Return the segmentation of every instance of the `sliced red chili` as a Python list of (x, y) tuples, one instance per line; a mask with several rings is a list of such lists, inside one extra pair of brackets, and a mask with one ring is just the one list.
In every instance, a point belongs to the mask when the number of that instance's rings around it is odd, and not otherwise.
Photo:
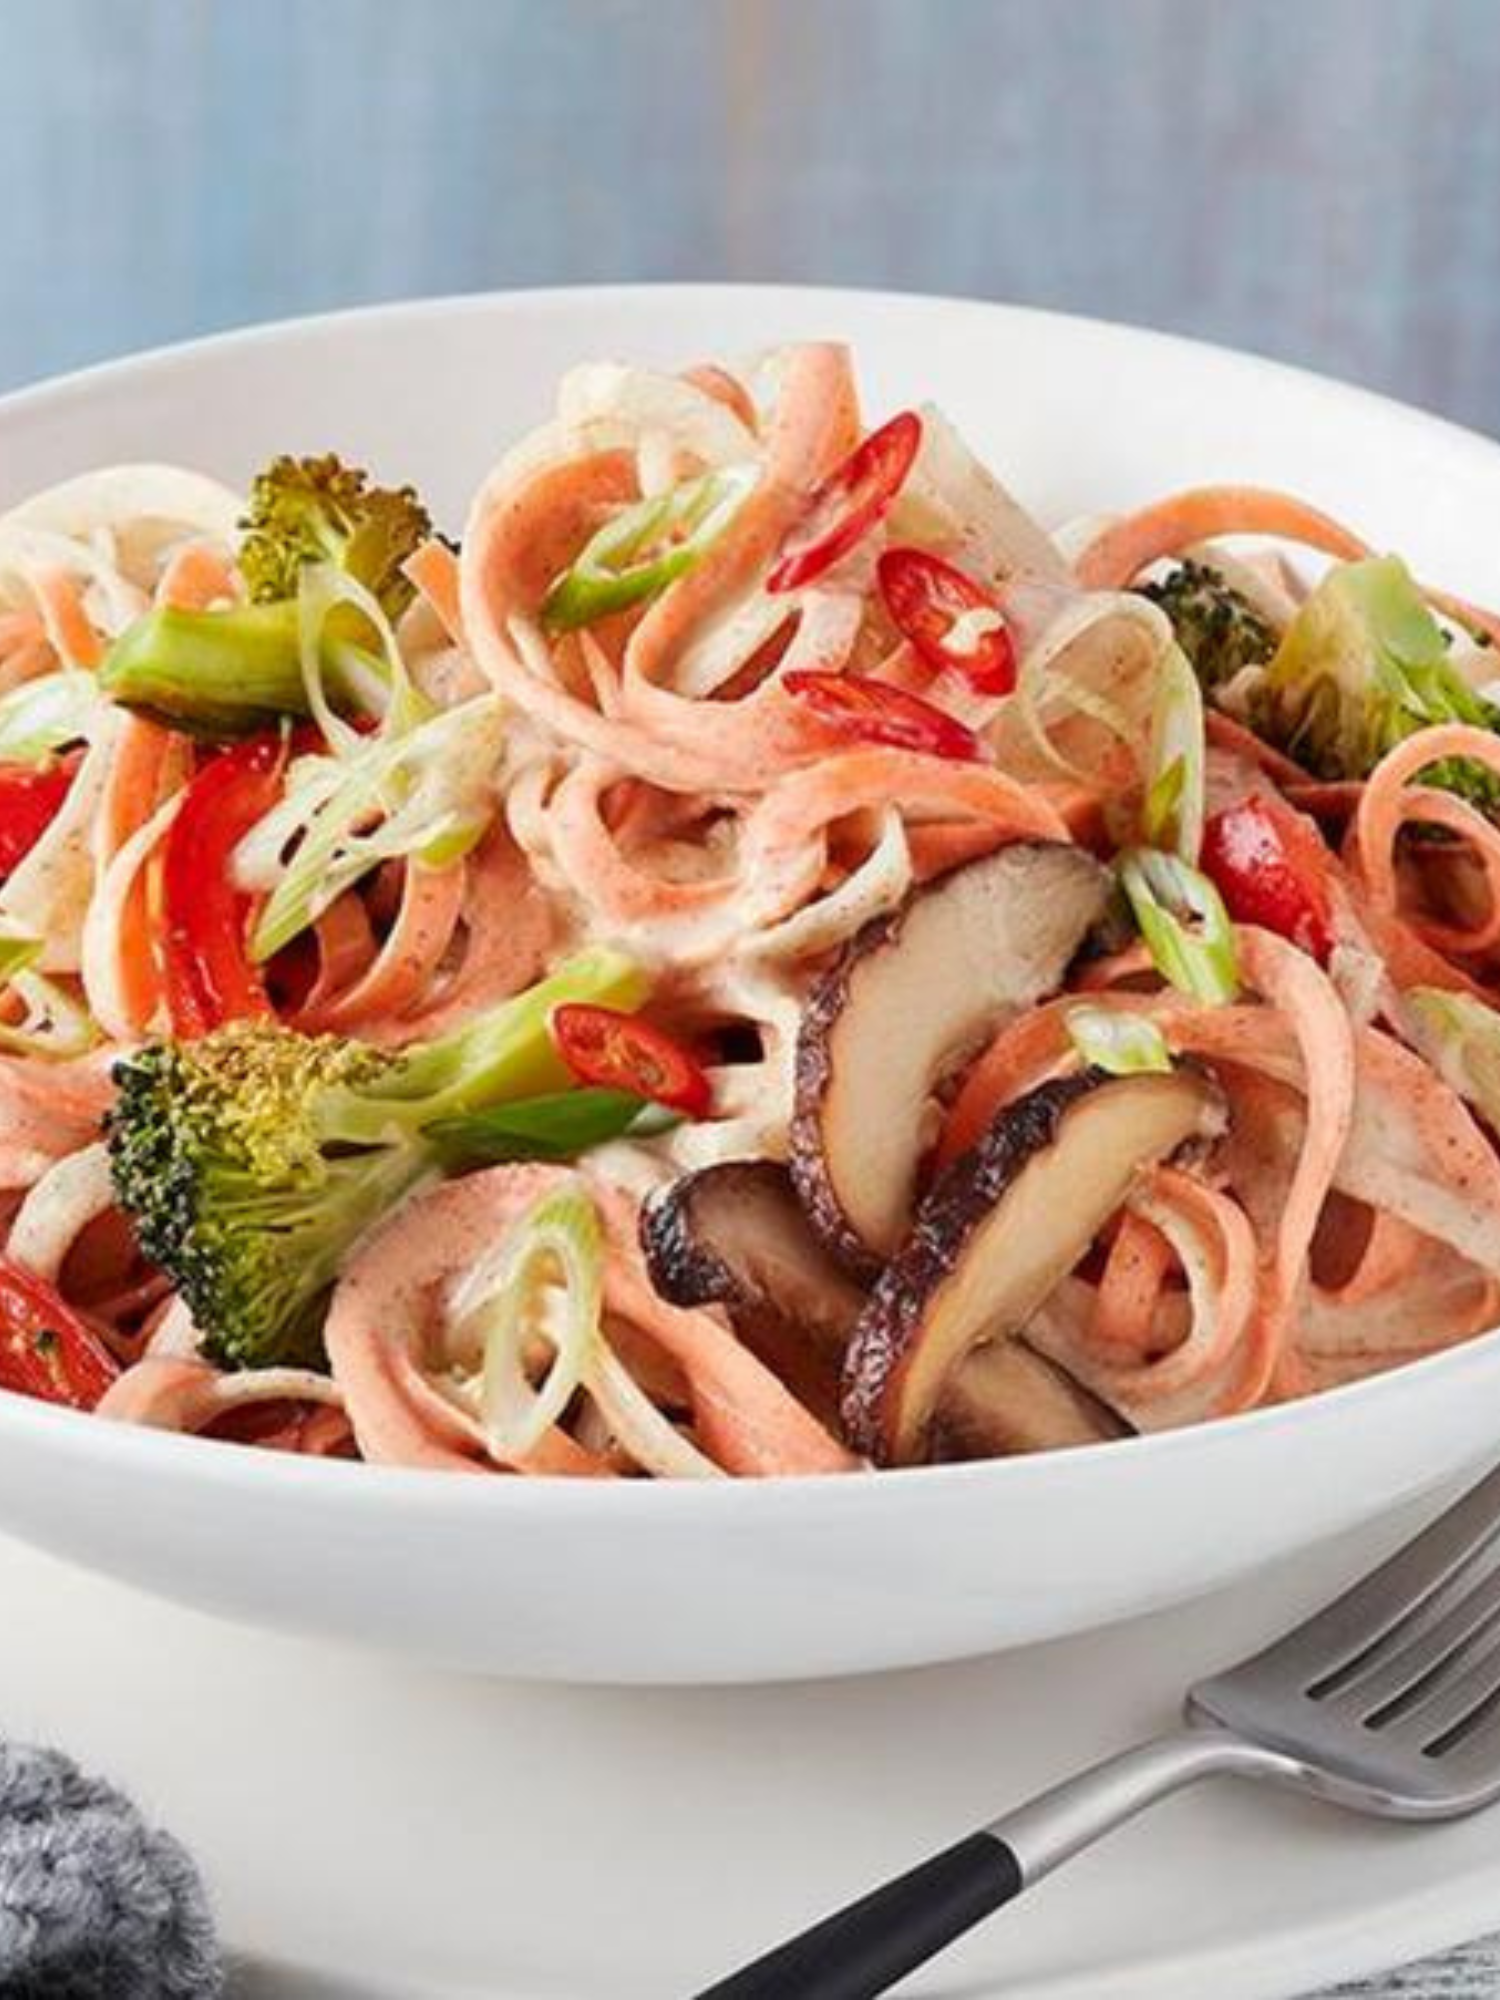
[(669, 1035), (634, 1016), (603, 1006), (569, 1002), (555, 1009), (550, 1021), (554, 1044), (571, 1071), (581, 1082), (625, 1091), (695, 1118), (705, 1116), (712, 1104), (710, 1079), (692, 1055)]
[(956, 761), (976, 761), (984, 756), (983, 745), (970, 729), (931, 703), (904, 690), (856, 676), (818, 671), (793, 671), (786, 674), (781, 685), (835, 735), (846, 740), (884, 744)]
[(165, 979), (168, 1007), (174, 1033), (195, 1037), (231, 1020), (268, 1016), (272, 1011), (262, 975), (250, 960), (246, 940), (253, 900), (235, 886), (230, 872), (234, 848), (279, 798), (286, 750), (282, 737), (266, 735), (246, 740), (215, 755), (194, 777), (168, 835), (164, 857)]
[(0, 1388), (41, 1400), (83, 1410), (92, 1410), (120, 1373), (119, 1365), (100, 1339), (48, 1281), (8, 1258), (0, 1258)]
[(921, 443), (922, 423), (915, 411), (903, 411), (869, 435), (815, 490), (802, 514), (784, 536), (765, 587), (773, 593), (788, 592), (812, 582), (848, 553), (886, 513), (907, 477)]
[(960, 675), (981, 693), (1002, 694), (1010, 692), (1017, 678), (1014, 650), (997, 600), (968, 574), (930, 552), (900, 545), (883, 551), (876, 569), (883, 600), (894, 625), (934, 672), (950, 671)]
[(82, 757), (79, 752), (46, 765), (0, 764), (0, 880), (9, 876), (40, 839), (64, 805)]
[(1254, 794), (1209, 817), (1204, 830), (1200, 865), (1217, 887), (1229, 913), (1236, 921), (1257, 924), (1284, 937), (1324, 962), (1333, 944), (1332, 858), (1312, 824), (1285, 802), (1262, 794)]

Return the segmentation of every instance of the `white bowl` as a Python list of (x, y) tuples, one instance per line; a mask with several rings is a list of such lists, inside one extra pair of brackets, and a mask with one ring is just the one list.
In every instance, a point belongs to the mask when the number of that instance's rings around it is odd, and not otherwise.
[[(0, 1525), (49, 1549), (186, 1603), (239, 1617), (494, 1672), (575, 1680), (714, 1681), (829, 1675), (950, 1659), (1082, 1629), (1189, 1597), (1364, 1520), (1453, 1476), (1496, 1445), (1500, 1342), (1493, 1334), (1460, 1350), (1319, 1399), (1193, 1430), (1037, 1458), (818, 1480), (661, 1484), (465, 1478), (300, 1460), (128, 1429), (0, 1394)], [(872, 412), (933, 396), (1044, 519), (1116, 507), (1201, 480), (1232, 479), (1293, 487), (1449, 585), (1495, 601), (1494, 524), (1500, 517), (1500, 447), (1368, 394), (1260, 361), (1151, 333), (995, 306), (835, 291), (674, 286), (526, 294), (393, 307), (263, 329), (127, 361), (0, 401), (0, 504), (89, 465), (129, 458), (176, 459), (237, 482), (274, 451), (331, 448), (421, 485), (450, 526), (499, 448), (546, 409), (562, 367), (600, 354), (685, 363), (809, 334), (851, 340)]]

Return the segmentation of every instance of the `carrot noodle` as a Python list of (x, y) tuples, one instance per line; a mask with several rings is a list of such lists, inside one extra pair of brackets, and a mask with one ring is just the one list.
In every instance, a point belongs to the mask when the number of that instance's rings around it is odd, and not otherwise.
[(355, 986), (368, 971), (380, 948), (365, 901), (353, 890), (342, 892), (313, 922), (312, 929), (317, 955), (317, 971), (299, 1010), (299, 1018), (314, 1019), (343, 992)]
[(758, 416), (753, 402), (743, 384), (725, 369), (713, 364), (705, 364), (684, 370), (683, 379), (724, 405), (753, 433), (758, 429)]
[(1348, 1017), (1331, 982), (1310, 958), (1270, 932), (1246, 925), (1240, 932), (1241, 964), (1247, 976), (1289, 1023), (1302, 1060), (1305, 1097), (1305, 1130), (1270, 1253), (1258, 1303), (1265, 1377), (1252, 1383), (1250, 1400), (1254, 1402), (1274, 1375), (1288, 1341), (1314, 1233), (1353, 1124), (1356, 1092), (1355, 1044)]
[[(108, 1390), (98, 1406), (99, 1416), (159, 1429), (183, 1432), (199, 1431), (237, 1411), (257, 1405), (288, 1403), (320, 1405), (342, 1419), (342, 1397), (336, 1384), (323, 1374), (297, 1368), (269, 1368), (225, 1374), (198, 1358), (145, 1355), (126, 1370)], [(311, 1449), (318, 1455), (330, 1448), (327, 1431), (315, 1434)], [(274, 1447), (284, 1436), (274, 1432), (259, 1441)], [(340, 1421), (335, 1437), (346, 1427)]]
[[(368, 597), (395, 701), (368, 700), (384, 741), (483, 701), (485, 767), (445, 818), (449, 771), (412, 760), (364, 801), (358, 833), (410, 811), (423, 837), (342, 889), (265, 966), (266, 1003), (283, 1025), (399, 1051), (461, 1029), (592, 945), (633, 957), (650, 987), (640, 1031), (675, 1042), (702, 1116), (642, 1119), (569, 1165), (526, 1162), (432, 1177), (353, 1245), (326, 1304), (326, 1366), (227, 1369), (170, 1278), (142, 1258), (104, 1143), (119, 1054), (168, 1031), (164, 848), (189, 784), (220, 746), (122, 708), (92, 676), (122, 633), (152, 609), (233, 618), (248, 599), (235, 539), (243, 500), (169, 466), (107, 467), (0, 514), (0, 728), (7, 729), (17, 814), (43, 802), (0, 883), (0, 1199), (8, 1257), (54, 1287), (121, 1364), (104, 1416), (263, 1449), (500, 1477), (719, 1478), (854, 1470), (834, 1413), (838, 1345), (770, 1366), (737, 1337), (729, 1308), (681, 1308), (656, 1293), (641, 1244), (643, 1202), (679, 1176), (726, 1164), (801, 1160), (816, 1009), (840, 1003), (842, 954), (902, 945), (901, 913), (926, 885), (1016, 843), (1073, 843), (1109, 866), (1152, 837), (1164, 671), (1182, 672), (1189, 637), (1139, 585), (1162, 563), (1202, 563), (1282, 635), (1327, 563), (1366, 559), (1371, 545), (1304, 499), (1258, 486), (1208, 485), (1048, 534), (929, 403), (902, 420), (915, 451), (893, 491), (856, 491), (865, 426), (846, 349), (812, 341), (732, 372), (708, 360), (677, 375), (605, 362), (566, 373), (552, 415), (505, 452), (473, 498), (460, 546), (428, 538), (407, 558), (394, 627)], [(984, 1046), (942, 1049), (911, 1175), (921, 1204), (1034, 1089), (1085, 1069), (1069, 1018), (1085, 1002), (1155, 1029), (1099, 1041), (1096, 1061), (1191, 1067), (1214, 1093), (1214, 1133), (1129, 1175), (1121, 1203), (1024, 1327), (1007, 1328), (1127, 1431), (1154, 1432), (1321, 1390), (1474, 1339), (1500, 1320), (1500, 1140), (1455, 1086), (1484, 1098), (1481, 1014), (1473, 1060), (1436, 1062), (1417, 987), (1500, 1008), (1500, 818), (1484, 804), (1500, 732), (1446, 723), (1401, 740), (1368, 775), (1312, 773), (1258, 735), (1201, 660), (1205, 702), (1193, 797), (1208, 818), (1258, 795), (1296, 809), (1331, 920), (1314, 956), (1298, 946), (1297, 868), (1264, 861), (1248, 884), (1210, 843), (1202, 866), (1229, 872), (1239, 992), (1211, 1006), (1178, 989), (1119, 897), (1043, 997), (996, 1019)], [(561, 1195), (589, 1220), (586, 1311), (549, 1387), (550, 1283), (508, 1360), (532, 1386), (533, 1429), (502, 1422), (483, 1350), (537, 1201)], [(916, 643), (880, 582), (887, 548), (935, 554), (981, 585), (1010, 639), (1015, 686), (975, 685), (961, 620)], [(365, 739), (326, 699), (282, 723), (314, 806)], [(1480, 689), (1500, 616), (1424, 583), (1423, 596), (1454, 634), (1453, 668)], [(963, 759), (883, 741), (897, 691), (971, 732)], [(253, 830), (242, 903), (273, 894), (307, 835), (287, 814)], [(788, 677), (842, 675), (853, 720), (830, 723)], [(718, 498), (702, 538), (669, 496), (688, 480)], [(292, 709), (317, 692), (321, 652), (310, 649)], [(423, 865), (451, 825), (463, 858)]]
[(79, 966), (84, 990), (99, 1026), (111, 1037), (126, 1041), (150, 1028), (162, 1000), (162, 973), (151, 915), (152, 865), (179, 806), (185, 769), (170, 731), (142, 718), (127, 715), (121, 726), (94, 829), (95, 888), (84, 916)]
[(39, 571), (34, 577), (33, 584), (48, 642), (61, 661), (77, 668), (94, 668), (103, 656), (103, 645), (99, 634), (84, 609), (82, 588), (78, 578), (67, 570), (50, 568)]
[[(1440, 954), (1463, 955), (1488, 950), (1500, 936), (1500, 833), (1485, 817), (1458, 797), (1411, 784), (1411, 780), (1440, 760), (1459, 757), (1500, 774), (1500, 740), (1480, 729), (1453, 724), (1420, 730), (1388, 752), (1366, 782), (1353, 817), (1346, 853), (1370, 908), (1387, 920), (1405, 917), (1419, 941)], [(1465, 851), (1477, 859), (1487, 886), (1489, 909), (1483, 921), (1467, 929), (1403, 911), (1397, 868), (1397, 843), (1403, 825), (1434, 824), (1461, 841)]]
[(455, 644), (463, 645), (464, 637), (461, 612), (458, 558), (442, 541), (432, 540), (423, 544), (405, 563), (405, 574), (428, 603)]
[(1204, 714), (1205, 736), (1210, 746), (1236, 754), (1285, 789), (1309, 783), (1308, 774), (1290, 758), (1264, 742), (1249, 729), (1221, 710), (1207, 707)]
[(463, 903), (465, 863), (460, 861), (435, 870), (413, 861), (404, 867), (400, 903), (395, 923), (376, 956), (349, 987), (307, 1008), (298, 1018), (298, 1025), (312, 1032), (347, 1031), (409, 1013), (432, 982), (459, 920)]
[(1175, 494), (1111, 524), (1077, 556), (1075, 567), (1081, 581), (1090, 589), (1122, 589), (1157, 561), (1212, 537), (1242, 534), (1270, 535), (1316, 549), (1341, 560), (1357, 560), (1369, 554), (1367, 545), (1328, 516), (1290, 495), (1255, 487), (1222, 486), (1194, 489)]
[[(1168, 497), (1107, 526), (1079, 555), (1075, 564), (1080, 580), (1090, 589), (1121, 589), (1158, 560), (1188, 552), (1195, 543), (1223, 535), (1271, 535), (1321, 552), (1340, 561), (1357, 561), (1372, 554), (1370, 545), (1324, 513), (1290, 495), (1256, 487), (1225, 486), (1194, 489)], [(1449, 593), (1428, 588), (1423, 591), (1433, 607), (1462, 627), (1483, 633), (1492, 642), (1500, 642), (1500, 616)]]
[(1089, 1337), (1097, 1353), (1143, 1362), (1151, 1352), (1158, 1303), (1174, 1260), (1169, 1238), (1137, 1208), (1128, 1208), (1122, 1215), (1098, 1288)]
[[(1248, 1406), (1258, 1399), (1262, 1364), (1253, 1352), (1258, 1295), (1256, 1242), (1245, 1214), (1229, 1196), (1171, 1168), (1157, 1168), (1145, 1177), (1126, 1214), (1149, 1227), (1156, 1244), (1130, 1275), (1129, 1318), (1142, 1317), (1140, 1349), (1133, 1355), (1100, 1338), (1098, 1304), (1087, 1327), (1072, 1327), (1065, 1316), (1044, 1312), (1029, 1334), (1034, 1344), (1142, 1430), (1167, 1428)], [(1189, 1322), (1164, 1352), (1152, 1353), (1149, 1343), (1162, 1299), (1161, 1281), (1172, 1258), (1180, 1260), (1188, 1282)]]
[(179, 546), (166, 562), (156, 589), (155, 600), (160, 605), (178, 609), (201, 610), (222, 602), (234, 602), (243, 595), (242, 586), (233, 562), (225, 549), (213, 542), (191, 542)]

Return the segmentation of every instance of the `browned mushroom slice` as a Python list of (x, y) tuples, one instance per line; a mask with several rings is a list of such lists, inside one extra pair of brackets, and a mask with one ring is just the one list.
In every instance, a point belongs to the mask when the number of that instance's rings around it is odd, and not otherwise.
[(1105, 908), (1109, 877), (1091, 855), (1066, 845), (1024, 842), (985, 856), (917, 891), (891, 916), (866, 927), (812, 990), (799, 1035), (790, 1164), (798, 1192), (818, 1232), (850, 1267), (869, 1277), (894, 1253), (907, 1232), (934, 1088), (1010, 1013), (1056, 992), (1086, 933)]
[(1129, 1426), (1061, 1368), (1019, 1340), (994, 1340), (976, 1347), (962, 1360), (943, 1387), (931, 1430), (931, 1456), (939, 1461), (1011, 1456), (1113, 1439), (1129, 1434)]
[(1223, 1128), (1223, 1105), (1215, 1084), (1199, 1069), (1180, 1067), (1170, 1072), (1113, 1077), (1097, 1071), (1043, 1085), (1001, 1113), (978, 1146), (949, 1166), (923, 1205), (907, 1244), (884, 1270), (855, 1328), (845, 1361), (843, 1414), (855, 1447), (884, 1463), (913, 1463), (930, 1455), (933, 1421), (945, 1388), (966, 1356), (982, 1344), (1016, 1336), (1122, 1203), (1138, 1171)]
[(818, 1416), (836, 1424), (842, 1366), (848, 1337), (866, 1298), (812, 1232), (785, 1168), (771, 1161), (726, 1162), (685, 1176), (647, 1200), (641, 1216), (641, 1238), (651, 1279), (661, 1295), (677, 1305), (721, 1304), (739, 1336)]

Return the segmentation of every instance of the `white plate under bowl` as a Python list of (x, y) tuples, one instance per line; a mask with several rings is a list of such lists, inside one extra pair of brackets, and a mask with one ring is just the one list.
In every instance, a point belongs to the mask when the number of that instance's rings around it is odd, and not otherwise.
[[(812, 1481), (618, 1484), (460, 1478), (307, 1462), (138, 1432), (0, 1396), (0, 1525), (59, 1552), (175, 1598), (263, 1623), (491, 1671), (564, 1679), (718, 1682), (838, 1674), (960, 1657), (1082, 1629), (1187, 1598), (1369, 1518), (1469, 1463), (1491, 1445), (1500, 1390), (1500, 1340), (1491, 1337), (1383, 1380), (1199, 1430), (1022, 1461)], [(499, 449), (546, 410), (563, 367), (603, 354), (676, 364), (804, 335), (852, 341), (872, 413), (932, 396), (1044, 519), (1120, 506), (1190, 483), (1225, 478), (1288, 486), (1407, 554), (1421, 573), (1494, 602), (1500, 449), (1476, 436), (1367, 395), (1253, 359), (1130, 329), (950, 300), (766, 288), (678, 287), (523, 294), (399, 307), (274, 327), (129, 361), (0, 401), (0, 503), (91, 465), (126, 458), (174, 458), (237, 482), (274, 451), (333, 448), (424, 488), (450, 526)]]
[[(761, 1947), (1088, 1759), (1172, 1724), (1183, 1683), (1271, 1636), (1398, 1538), (1390, 1525), (1289, 1564), (1262, 1585), (1132, 1624), (975, 1664), (809, 1687), (661, 1691), (545, 1688), (442, 1675), (320, 1644), (257, 1635), (159, 1605), (0, 1539), (0, 1716), (9, 1735), (55, 1742), (124, 1785), (189, 1844), (207, 1873), (227, 1938), (256, 1962), (234, 1989), (239, 2000), (681, 2000)], [(1225, 1783), (1168, 1803), (1076, 1863), (901, 1989), (915, 2000), (1282, 2000), (1431, 1951), (1500, 1923), (1500, 1846), (1490, 1817), (1440, 1829), (1384, 1825)]]

